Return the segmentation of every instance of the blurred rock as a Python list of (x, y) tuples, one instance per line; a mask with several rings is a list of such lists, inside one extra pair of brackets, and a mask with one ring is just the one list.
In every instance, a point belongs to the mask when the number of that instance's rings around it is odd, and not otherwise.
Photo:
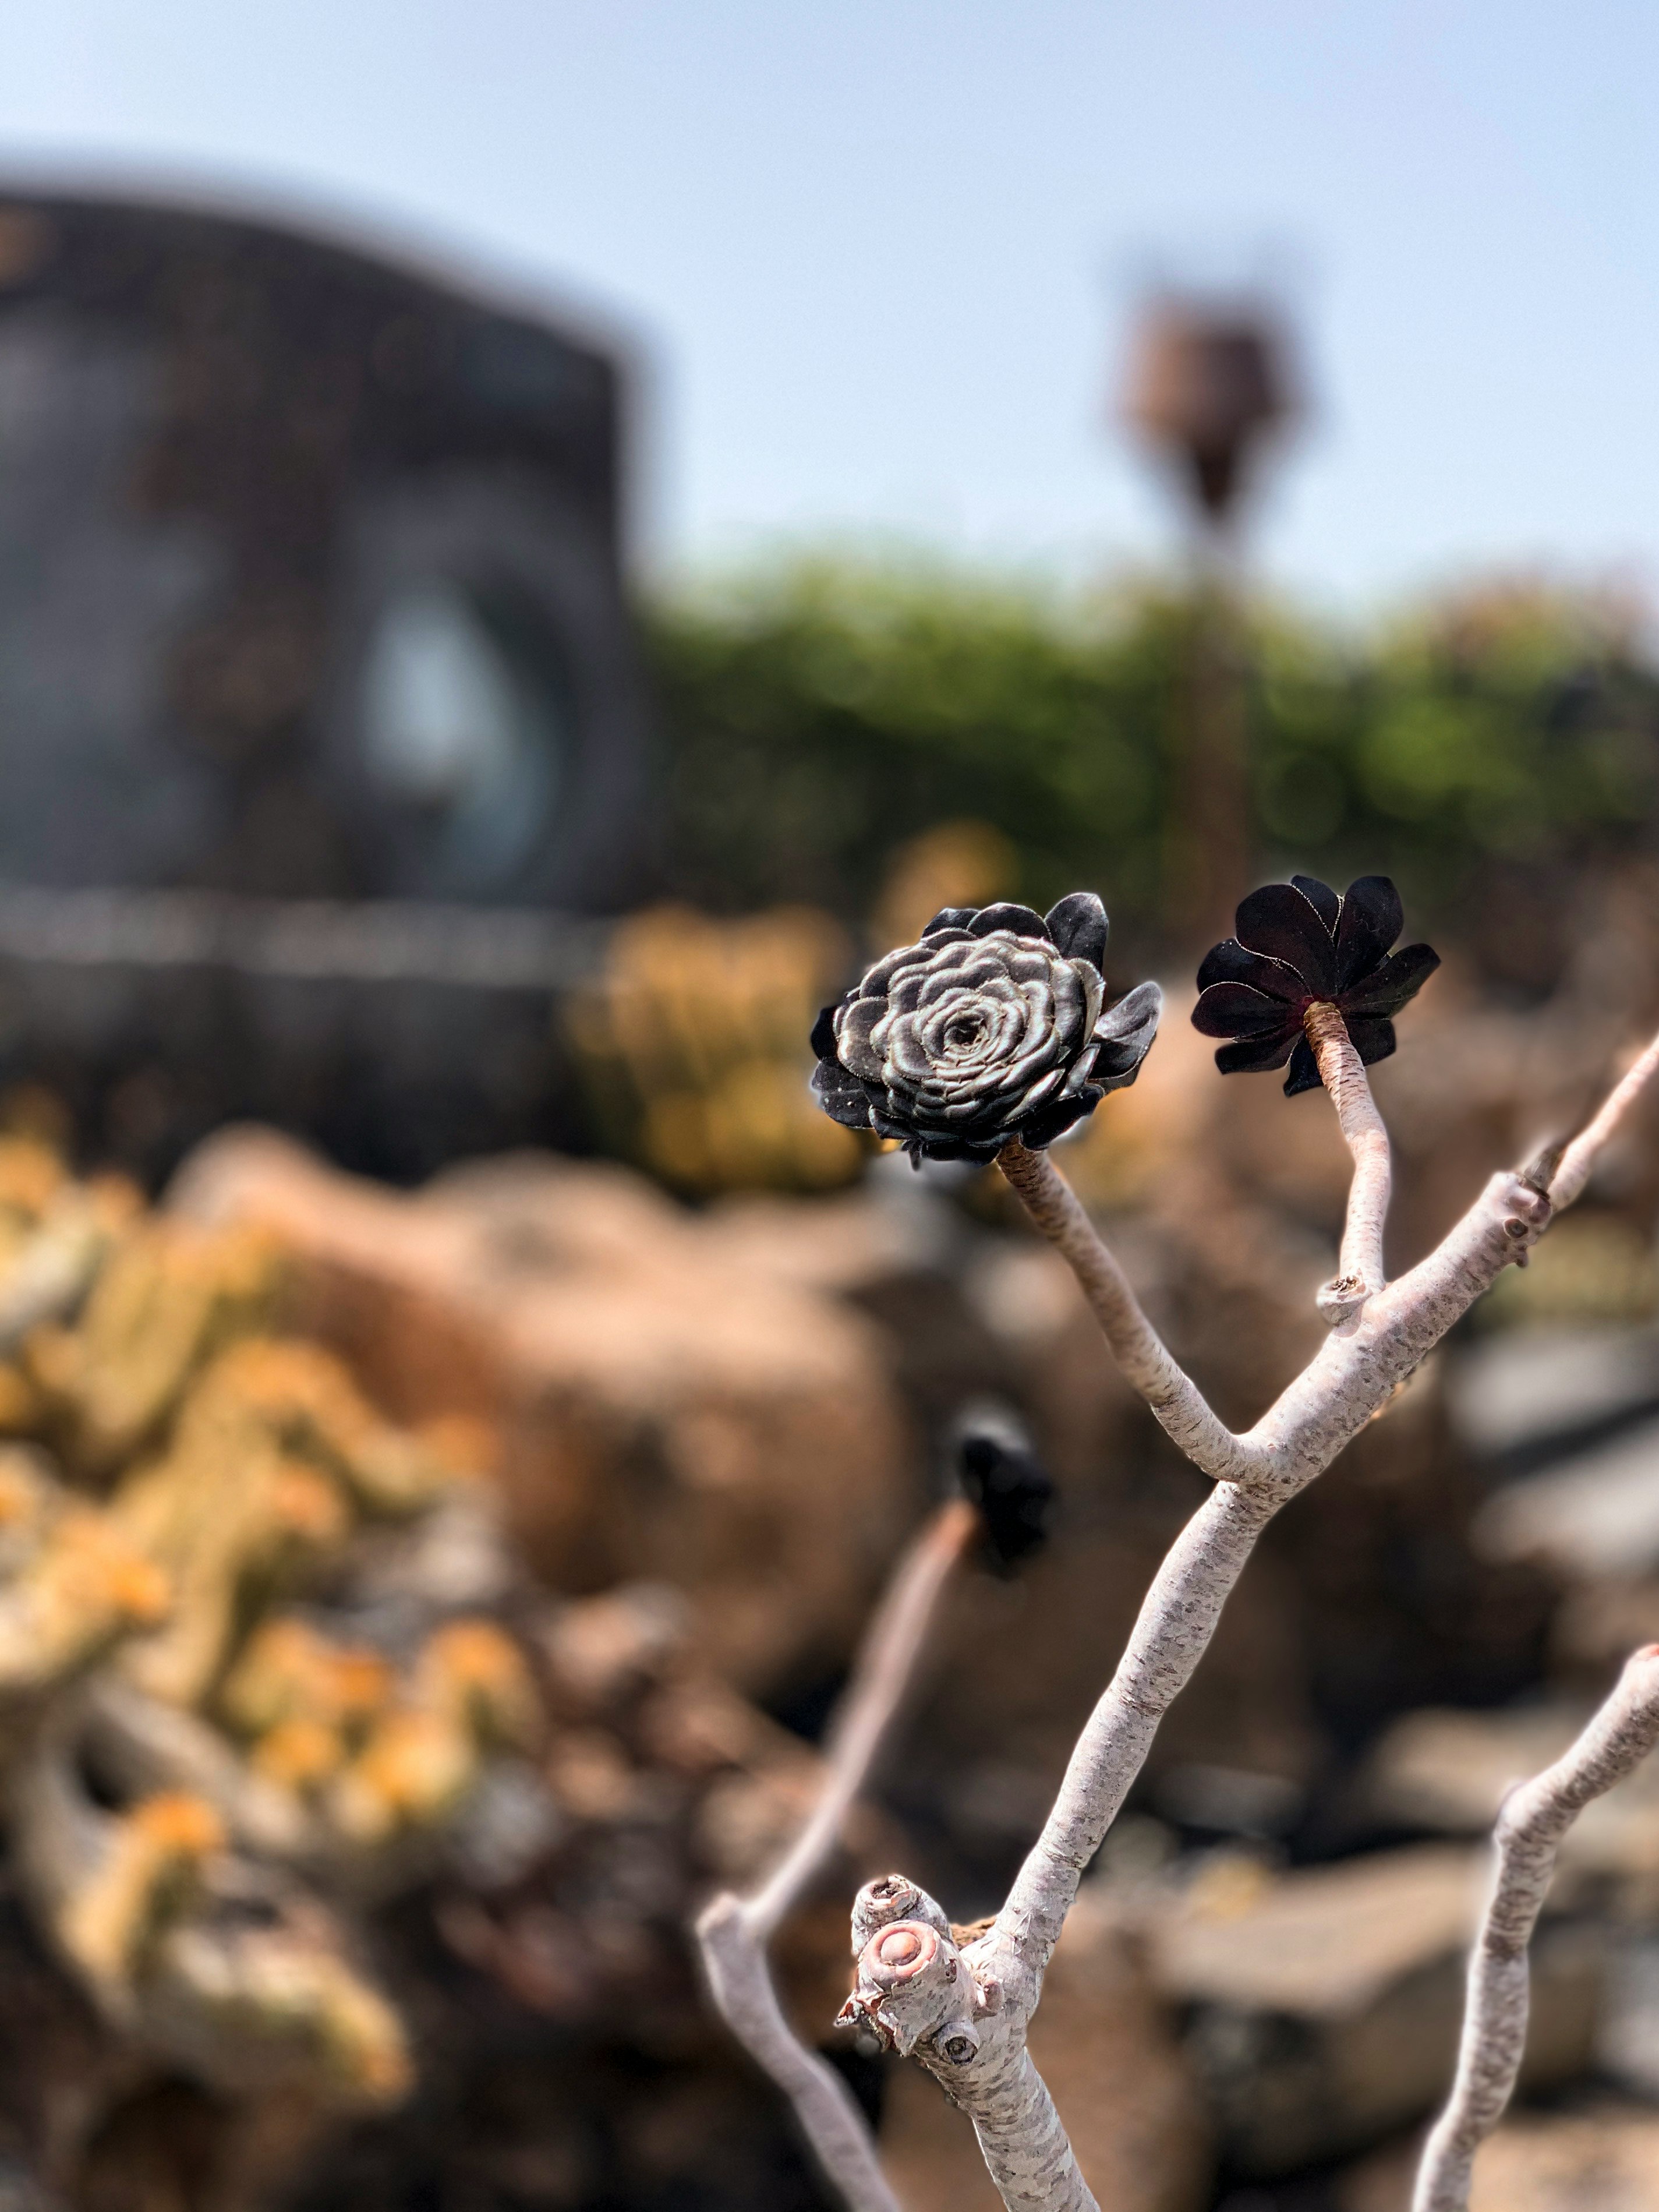
[[(1489, 1834), (1503, 1798), (1513, 1784), (1537, 1773), (1565, 1753), (1590, 1715), (1591, 1705), (1558, 1698), (1491, 1714), (1427, 1711), (1405, 1717), (1382, 1735), (1357, 1778), (1356, 1792), (1368, 1816), (1383, 1825), (1469, 1836)], [(1562, 1839), (1556, 1901), (1611, 1903), (1624, 1917), (1643, 1918), (1659, 1911), (1659, 1763), (1649, 1759), (1614, 1789), (1589, 1803)]]
[(1549, 1449), (1559, 1439), (1621, 1422), (1642, 1409), (1659, 1403), (1659, 1334), (1646, 1327), (1517, 1328), (1492, 1334), (1460, 1349), (1448, 1368), (1448, 1395), (1454, 1426), (1472, 1449), (1490, 1457)]
[[(1659, 2212), (1659, 2117), (1613, 2107), (1578, 2115), (1518, 2116), (1505, 2121), (1479, 2153), (1474, 2166), (1468, 2212)], [(1342, 2179), (1336, 2191), (1336, 2212), (1408, 2212), (1418, 2149), (1416, 2143), (1370, 2159)]]
[(1385, 1825), (1471, 1836), (1488, 1834), (1504, 1795), (1516, 1782), (1539, 1772), (1565, 1752), (1589, 1716), (1589, 1707), (1559, 1700), (1527, 1703), (1498, 1713), (1427, 1710), (1407, 1715), (1389, 1727), (1374, 1747), (1356, 1781), (1356, 1792), (1367, 1815)]
[[(1364, 2147), (1431, 2109), (1446, 2093), (1462, 2018), (1464, 1954), (1480, 1901), (1484, 1854), (1430, 1844), (1280, 1875), (1240, 1863), (1231, 1881), (1224, 1861), (1182, 1901), (1151, 1916), (1147, 1929), (1154, 1981), (1165, 1996), (1191, 2008), (1188, 2045), (1218, 2122), (1224, 2154), (1240, 2172), (1270, 2175)], [(1533, 2009), (1522, 2079), (1532, 2084), (1563, 2081), (1582, 2069), (1591, 2054), (1605, 1950), (1597, 1930), (1547, 1924), (1534, 1944)]]
[(1564, 1463), (1502, 1486), (1482, 1509), (1474, 1527), (1476, 1543), (1486, 1556), (1498, 1561), (1540, 1561), (1568, 1581), (1623, 1579), (1659, 1568), (1659, 1418), (1642, 1421), (1601, 1444), (1576, 1454)]
[(1633, 1941), (1626, 1934), (1613, 1948), (1598, 2030), (1595, 2055), (1599, 2074), (1650, 2103), (1659, 2102), (1659, 1940), (1650, 1934)]
[(1565, 1682), (1580, 1683), (1591, 1690), (1606, 1686), (1633, 1650), (1659, 1639), (1659, 1576), (1620, 1576), (1569, 1588), (1562, 1595), (1552, 1621), (1549, 1641), (1553, 1672)]
[[(1109, 1909), (1085, 1891), (1066, 1924), (1030, 2030), (1030, 2048), (1066, 2123), (1081, 2170), (1097, 2197), (1115, 2212), (1197, 2212), (1207, 2203), (1213, 2165), (1211, 2128), (1191, 2067), (1176, 2040), (1169, 2008), (1154, 1995), (1129, 1938)], [(970, 2123), (918, 2068), (904, 2064), (890, 2073), (880, 2136), (883, 2160), (907, 2212), (998, 2212), (1000, 2198), (988, 2178)]]
[(844, 1661), (899, 1538), (923, 1498), (914, 1444), (891, 1386), (882, 1335), (839, 1300), (757, 1261), (758, 1224), (703, 1224), (623, 1170), (525, 1156), (459, 1169), (411, 1196), (343, 1176), (270, 1133), (241, 1129), (211, 1140), (183, 1169), (170, 1203), (186, 1220), (259, 1225), (285, 1249), (306, 1322), (344, 1352), (382, 1401), (405, 1420), (465, 1413), (492, 1423), (513, 1528), (538, 1572), (573, 1593), (633, 1578), (662, 1579), (687, 1591), (704, 1645), (737, 1682), (774, 1692)]

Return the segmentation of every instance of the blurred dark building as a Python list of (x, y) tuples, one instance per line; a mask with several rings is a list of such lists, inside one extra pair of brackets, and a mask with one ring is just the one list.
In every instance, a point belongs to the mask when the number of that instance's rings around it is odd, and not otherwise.
[(458, 1152), (566, 1133), (550, 991), (586, 957), (580, 922), (623, 902), (639, 862), (646, 793), (644, 708), (621, 562), (622, 380), (617, 362), (586, 337), (345, 246), (197, 209), (22, 192), (0, 195), (0, 1080), (43, 1079), (70, 1100), (86, 1146), (157, 1171), (201, 1129), (228, 1114), (260, 1113), (303, 1130), (356, 1165), (412, 1175)]

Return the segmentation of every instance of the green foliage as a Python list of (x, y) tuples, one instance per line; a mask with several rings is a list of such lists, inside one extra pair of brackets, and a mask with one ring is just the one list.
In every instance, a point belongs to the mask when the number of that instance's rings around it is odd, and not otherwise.
[[(944, 818), (993, 822), (1018, 848), (1020, 894), (1039, 904), (1079, 883), (1101, 884), (1132, 938), (1156, 940), (1168, 819), (1182, 804), (1178, 763), (1200, 605), (1168, 589), (1126, 588), (1104, 599), (1072, 601), (942, 570), (817, 562), (660, 606), (650, 631), (667, 760), (669, 875), (672, 890), (717, 909), (805, 898), (854, 920), (867, 913), (893, 848)], [(1253, 610), (1242, 640), (1257, 842), (1264, 872), (1300, 865), (1337, 882), (1365, 869), (1395, 872), (1426, 916), (1453, 919), (1507, 867), (1574, 865), (1650, 835), (1659, 811), (1659, 686), (1616, 608), (1518, 587), (1449, 601), (1397, 628), (1358, 639), (1276, 609)]]

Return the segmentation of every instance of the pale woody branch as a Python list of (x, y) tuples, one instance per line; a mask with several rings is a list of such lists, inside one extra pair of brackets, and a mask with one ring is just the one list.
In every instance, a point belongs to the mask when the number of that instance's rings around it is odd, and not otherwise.
[(958, 1498), (939, 1506), (902, 1560), (866, 1635), (844, 1701), (826, 1739), (829, 1778), (806, 1826), (782, 1863), (744, 1908), (745, 1917), (759, 1941), (767, 1941), (829, 1856), (911, 1680), (941, 1592), (978, 1530), (978, 1515), (967, 1499)]
[(703, 1970), (711, 1996), (732, 2032), (788, 2100), (817, 2163), (852, 2212), (902, 2212), (880, 2168), (872, 2136), (844, 2080), (827, 2061), (802, 2045), (782, 2014), (763, 1946), (745, 1923), (741, 1901), (728, 1892), (716, 1898), (698, 1920), (697, 1935)]
[(900, 2212), (879, 2166), (871, 2135), (842, 2078), (821, 2057), (802, 2046), (783, 2016), (768, 1966), (764, 1947), (828, 1859), (915, 1674), (941, 1594), (978, 1530), (978, 1515), (966, 1498), (941, 1504), (901, 1561), (864, 1641), (847, 1696), (825, 1747), (830, 1771), (822, 1793), (801, 1834), (771, 1876), (748, 1899), (723, 1893), (701, 1915), (696, 1931), (704, 1972), (714, 2001), (736, 2037), (787, 2097), (818, 2162), (854, 2212)]
[(1659, 1741), (1659, 1646), (1650, 1645), (1633, 1654), (1610, 1697), (1562, 1759), (1506, 1797), (1495, 1828), (1493, 1882), (1472, 1955), (1462, 2044), (1451, 2099), (1425, 2144), (1413, 2201), (1413, 2212), (1467, 2212), (1474, 2156), (1509, 2104), (1524, 2050), (1528, 2012), (1528, 1948), (1551, 1881), (1560, 1840), (1584, 1806), (1625, 1778)]

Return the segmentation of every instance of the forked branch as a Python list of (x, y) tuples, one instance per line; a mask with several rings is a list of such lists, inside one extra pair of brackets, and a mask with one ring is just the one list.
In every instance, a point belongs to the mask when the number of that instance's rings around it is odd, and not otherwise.
[[(999, 1914), (978, 1933), (959, 1936), (936, 1903), (901, 1875), (862, 1891), (852, 1919), (858, 1977), (845, 2014), (925, 2066), (972, 2119), (992, 2178), (1011, 2212), (1097, 2212), (1053, 2103), (1027, 2052), (1027, 2027), (1079, 1882), (1141, 1769), (1160, 1720), (1196, 1668), (1259, 1535), (1279, 1509), (1321, 1474), (1508, 1264), (1524, 1259), (1558, 1209), (1580, 1194), (1597, 1155), (1659, 1066), (1656, 1039), (1574, 1144), (1523, 1169), (1496, 1175), (1433, 1252), (1392, 1284), (1382, 1266), (1391, 1176), (1388, 1139), (1364, 1068), (1395, 1046), (1390, 1021), (1438, 963), (1426, 945), (1389, 951), (1402, 926), (1398, 895), (1384, 878), (1361, 878), (1343, 896), (1300, 877), (1253, 894), (1239, 907), (1239, 934), (1206, 956), (1194, 1021), (1205, 1034), (1232, 1039), (1217, 1057), (1229, 1072), (1285, 1066), (1291, 1093), (1323, 1085), (1354, 1161), (1336, 1278), (1318, 1297), (1331, 1329), (1314, 1358), (1248, 1432), (1229, 1431), (1163, 1342), (1047, 1148), (1107, 1090), (1133, 1079), (1156, 1026), (1158, 993), (1146, 984), (1102, 1014), (1106, 916), (1092, 894), (1074, 894), (1042, 917), (1021, 906), (944, 910), (913, 945), (884, 957), (815, 1027), (816, 1091), (834, 1119), (904, 1142), (915, 1158), (992, 1158), (1073, 1271), (1118, 1364), (1172, 1439), (1217, 1486), (1175, 1542), (1149, 1589), (1120, 1663), (1076, 1745), (1052, 1811)], [(872, 2153), (837, 2151), (796, 2088), (811, 2054), (767, 2052), (776, 2010), (759, 1949), (802, 1871), (826, 1846), (856, 1784), (837, 1788), (782, 1870), (754, 1900), (720, 1899), (702, 1924), (712, 1985), (732, 2024), (788, 2092), (849, 2203), (888, 2203)], [(1498, 1999), (1480, 1984), (1462, 2112), (1501, 2109), (1514, 2020), (1512, 1987), (1530, 1928), (1525, 1881), (1542, 1882), (1559, 1831), (1639, 1727), (1623, 1706), (1535, 1815), (1527, 1797), (1502, 1836), (1507, 1882), (1490, 1950)], [(866, 1756), (851, 1722), (842, 1741), (850, 1767)]]
[[(999, 1164), (1075, 1272), (1127, 1376), (1200, 1468), (1223, 1478), (1176, 1541), (1148, 1592), (1121, 1661), (1077, 1744), (1053, 1809), (1000, 1912), (985, 1933), (957, 1950), (936, 1906), (907, 1885), (917, 1911), (865, 1939), (851, 2010), (933, 2072), (974, 2121), (989, 2171), (1011, 2212), (1090, 2212), (1094, 2203), (1026, 2050), (1026, 2032), (1052, 1953), (1085, 1869), (1139, 1771), (1163, 1715), (1194, 1672), (1259, 1534), (1281, 1506), (1316, 1478), (1504, 1267), (1528, 1250), (1553, 1218), (1553, 1198), (1535, 1169), (1498, 1175), (1437, 1249), (1396, 1283), (1384, 1282), (1380, 1259), (1389, 1181), (1385, 1139), (1358, 1054), (1322, 1008), (1310, 1008), (1307, 1031), (1356, 1160), (1343, 1253), (1360, 1282), (1314, 1360), (1246, 1435), (1228, 1432), (1154, 1333), (1114, 1259), (1047, 1156), (1006, 1146)], [(1574, 1173), (1565, 1195), (1577, 1196), (1595, 1154), (1659, 1063), (1656, 1041), (1561, 1164)]]

